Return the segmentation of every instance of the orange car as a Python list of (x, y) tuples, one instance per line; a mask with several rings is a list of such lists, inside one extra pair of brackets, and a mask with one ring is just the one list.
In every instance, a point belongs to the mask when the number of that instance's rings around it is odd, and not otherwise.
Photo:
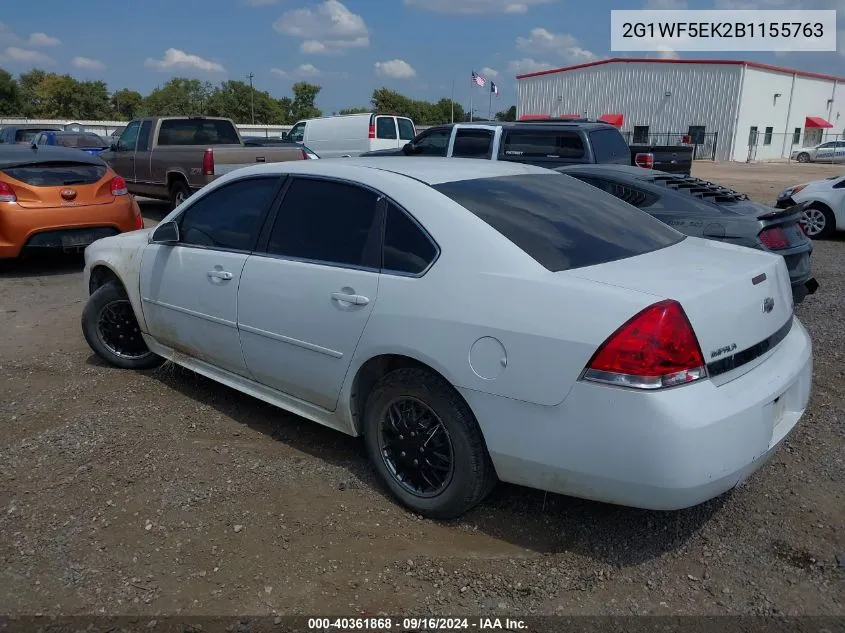
[(143, 220), (137, 202), (128, 193), (125, 181), (99, 158), (79, 150), (60, 147), (0, 144), (0, 259), (17, 257), (22, 254), (44, 249), (78, 253), (97, 239), (142, 228)]

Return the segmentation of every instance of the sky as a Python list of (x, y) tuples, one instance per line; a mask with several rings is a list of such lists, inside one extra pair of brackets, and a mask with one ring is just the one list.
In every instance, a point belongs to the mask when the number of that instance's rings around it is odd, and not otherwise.
[[(113, 0), (86, 0), (73, 6), (65, 0), (36, 0), (14, 3), (14, 10), (0, 13), (0, 66), (15, 75), (35, 67), (88, 79), (103, 79), (111, 90), (130, 88), (145, 94), (172, 76), (187, 76), (217, 83), (229, 79), (245, 80), (253, 72), (255, 87), (278, 97), (289, 95), (292, 83), (303, 80), (324, 86), (316, 104), (327, 114), (348, 107), (367, 107), (374, 88), (385, 86), (413, 98), (433, 100), (452, 95), (467, 108), (471, 96), (479, 113), (486, 116), (489, 99), (486, 89), (473, 88), (469, 78), (473, 69), (498, 85), (501, 95), (493, 101), (494, 113), (516, 103), (516, 74), (615, 57), (639, 57), (643, 54), (610, 52), (610, 9), (827, 9), (838, 8), (839, 29), (845, 28), (845, 0), (142, 0), (129, 0), (122, 12)], [(833, 53), (652, 53), (656, 57), (743, 59), (844, 76), (845, 48)]]

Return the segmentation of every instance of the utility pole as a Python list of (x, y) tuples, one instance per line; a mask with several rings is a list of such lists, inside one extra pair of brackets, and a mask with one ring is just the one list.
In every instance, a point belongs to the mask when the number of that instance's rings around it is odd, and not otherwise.
[(253, 125), (255, 124), (254, 103), (254, 96), (253, 81), (254, 75), (251, 71), (248, 76), (250, 84), (250, 90), (251, 112), (251, 120)]

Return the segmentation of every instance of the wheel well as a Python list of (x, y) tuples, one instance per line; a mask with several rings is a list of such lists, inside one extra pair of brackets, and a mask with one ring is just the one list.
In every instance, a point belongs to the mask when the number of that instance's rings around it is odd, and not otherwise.
[(123, 288), (123, 285), (118, 276), (109, 268), (103, 265), (99, 265), (92, 270), (89, 281), (89, 294), (93, 294), (99, 288), (110, 282), (114, 282)]
[(182, 173), (178, 172), (169, 172), (167, 175), (167, 185), (168, 191), (176, 181), (181, 181), (187, 184), (187, 178)]
[(822, 202), (818, 201), (813, 201), (807, 208), (817, 208), (821, 210), (826, 211), (833, 213), (833, 210), (826, 204)]
[(359, 433), (363, 432), (363, 426), (362, 421), (367, 400), (374, 387), (382, 377), (398, 369), (413, 368), (424, 369), (439, 377), (447, 384), (452, 385), (442, 374), (425, 363), (404, 355), (387, 354), (374, 357), (368, 360), (358, 371), (353, 381), (350, 403), (354, 426)]

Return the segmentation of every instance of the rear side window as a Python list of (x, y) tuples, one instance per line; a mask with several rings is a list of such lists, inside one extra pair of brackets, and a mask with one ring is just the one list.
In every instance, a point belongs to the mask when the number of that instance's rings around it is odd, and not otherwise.
[(684, 236), (643, 212), (633, 209), (610, 195), (560, 174), (534, 174), (450, 182), (433, 187), (464, 207), (495, 229), (547, 269), (554, 272), (590, 266), (635, 256), (669, 246), (683, 240)]
[(259, 231), (262, 218), (272, 201), (279, 183), (278, 177), (260, 177), (236, 181), (218, 188), (199, 199), (182, 214), (180, 220), (181, 243), (188, 245), (202, 246), (207, 248), (245, 251), (251, 249)]
[(399, 138), (403, 140), (412, 140), (416, 135), (414, 126), (412, 120), (405, 118), (397, 118), (397, 121), (399, 133)]
[(75, 148), (101, 148), (105, 146), (101, 138), (94, 134), (89, 134), (81, 133), (79, 134), (59, 134), (56, 136), (57, 144), (64, 147)]
[(452, 153), (453, 157), (478, 158), (490, 158), (493, 139), (493, 133), (491, 130), (479, 129), (458, 129), (456, 133)]
[(500, 154), (505, 158), (551, 158), (582, 159), (585, 154), (584, 145), (581, 137), (577, 132), (562, 130), (506, 130), (504, 134)]
[(419, 225), (393, 203), (389, 203), (387, 209), (383, 253), (382, 269), (387, 272), (394, 272), (415, 275), (422, 273), (436, 257), (437, 249), (431, 240)]
[(376, 122), (376, 136), (380, 139), (397, 139), (396, 123), (392, 117), (377, 117)]
[(165, 119), (160, 124), (158, 140), (158, 145), (176, 145), (239, 144), (240, 140), (234, 127), (230, 122), (222, 120), (196, 119)]
[(97, 182), (105, 175), (106, 169), (105, 165), (64, 162), (40, 163), (36, 165), (2, 169), (11, 178), (30, 185), (48, 187), (55, 186), (89, 184)]
[(615, 129), (603, 129), (601, 130), (595, 130), (589, 133), (590, 138), (596, 163), (610, 163), (629, 164), (631, 159), (630, 150), (621, 133)]

